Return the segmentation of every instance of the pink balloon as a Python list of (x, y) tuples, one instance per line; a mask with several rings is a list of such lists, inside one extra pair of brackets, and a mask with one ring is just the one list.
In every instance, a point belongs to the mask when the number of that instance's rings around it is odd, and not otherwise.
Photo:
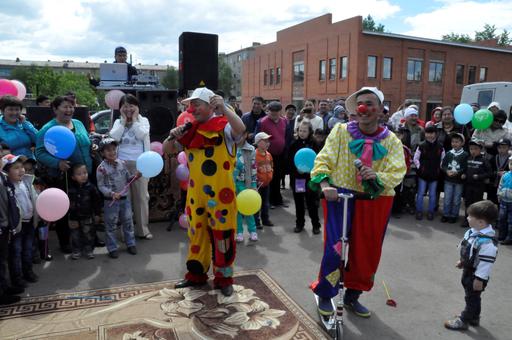
[(150, 144), (150, 147), (151, 151), (157, 152), (161, 157), (163, 154), (163, 146), (161, 142), (155, 141)]
[(184, 214), (181, 214), (179, 218), (179, 223), (180, 227), (184, 229), (188, 229), (190, 225), (188, 215)]
[(188, 168), (186, 165), (180, 164), (176, 169), (176, 176), (179, 181), (185, 181), (189, 179), (189, 177), (190, 173)]
[(187, 165), (187, 156), (185, 152), (186, 151), (182, 151), (178, 154), (177, 159), (178, 163), (180, 164)]
[(69, 209), (70, 204), (69, 199), (66, 193), (60, 189), (54, 188), (50, 188), (43, 191), (38, 197), (36, 203), (36, 209), (40, 217), (44, 220), (49, 222), (53, 222), (58, 220), (65, 216), (65, 215)]
[(17, 90), (17, 94), (16, 96), (19, 100), (23, 100), (25, 97), (27, 92), (26, 89), (25, 85), (21, 82), (17, 80), (11, 80), (11, 81), (15, 86)]
[(125, 94), (125, 93), (119, 90), (110, 90), (105, 96), (105, 102), (109, 108), (116, 110), (120, 109), (119, 108), (119, 103), (121, 99)]
[(8, 95), (17, 96), (18, 92), (18, 91), (15, 85), (10, 80), (6, 79), (0, 79), (0, 97), (4, 95)]

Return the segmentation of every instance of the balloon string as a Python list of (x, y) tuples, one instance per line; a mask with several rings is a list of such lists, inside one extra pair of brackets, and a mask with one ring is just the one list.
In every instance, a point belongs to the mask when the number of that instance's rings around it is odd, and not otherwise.
[[(121, 189), (120, 195), (122, 195), (126, 193), (131, 184), (139, 178), (141, 177), (139, 176), (134, 176), (130, 181), (130, 182), (126, 184), (122, 190)], [(109, 207), (112, 207), (116, 200), (112, 200), (112, 201), (109, 205)]]

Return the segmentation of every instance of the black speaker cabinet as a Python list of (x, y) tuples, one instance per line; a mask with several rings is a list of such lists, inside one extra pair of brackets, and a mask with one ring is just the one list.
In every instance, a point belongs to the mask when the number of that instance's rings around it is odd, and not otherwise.
[[(48, 122), (55, 117), (54, 113), (52, 108), (48, 107), (28, 106), (26, 109), (26, 116), (27, 120), (33, 124), (35, 128), (39, 130)], [(89, 111), (88, 107), (83, 106), (75, 107), (73, 118), (81, 121), (85, 127), (88, 133), (90, 132), (90, 120)]]
[(150, 124), (150, 137), (151, 141), (158, 141), (162, 142), (168, 135), (170, 130), (175, 126), (175, 122), (177, 118), (177, 92), (173, 90), (150, 90), (146, 91), (137, 91), (137, 96), (140, 106), (140, 113), (148, 119)]
[(192, 90), (198, 87), (207, 87), (212, 90), (217, 90), (218, 86), (218, 36), (213, 34), (198, 33), (192, 32), (183, 32), (179, 38), (179, 87), (183, 90)]

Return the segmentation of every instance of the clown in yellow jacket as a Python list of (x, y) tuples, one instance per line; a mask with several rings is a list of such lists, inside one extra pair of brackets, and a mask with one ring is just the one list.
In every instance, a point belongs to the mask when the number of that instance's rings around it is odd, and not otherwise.
[(235, 112), (225, 105), (222, 97), (204, 87), (195, 89), (190, 98), (181, 102), (189, 107), (188, 111), (195, 117), (191, 127), (185, 130), (184, 125), (174, 128), (170, 133), (184, 148), (187, 156), (190, 173), (185, 210), (189, 220), (188, 236), (190, 240), (187, 263), (187, 273), (184, 279), (176, 284), (174, 288), (180, 288), (204, 285), (208, 279), (208, 272), (211, 262), (213, 262), (214, 288), (220, 289), (226, 297), (233, 293), (233, 264), (236, 252), (235, 236), (237, 223), (237, 211), (233, 172), (235, 165), (236, 145), (246, 128)]

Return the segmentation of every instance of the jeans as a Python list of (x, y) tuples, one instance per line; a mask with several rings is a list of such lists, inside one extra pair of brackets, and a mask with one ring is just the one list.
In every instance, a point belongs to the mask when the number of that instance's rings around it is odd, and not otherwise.
[(2, 228), (0, 232), (0, 297), (3, 295), (5, 290), (10, 286), (8, 282), (8, 273), (7, 268), (8, 256), (9, 232), (8, 228)]
[(104, 204), (104, 218), (106, 229), (106, 245), (108, 252), (116, 251), (118, 248), (116, 234), (119, 221), (124, 235), (124, 239), (127, 247), (135, 246), (134, 227), (132, 213), (131, 203), (129, 199), (116, 200), (111, 206), (112, 201), (106, 200)]
[(261, 219), (264, 223), (269, 221), (269, 186), (265, 186), (267, 187), (259, 187), (258, 191), (262, 199), (262, 205), (260, 211), (255, 214), (254, 216), (256, 225), (260, 225), (260, 216), (261, 214)]
[(512, 240), (512, 202), (507, 202), (501, 201), (499, 207), (499, 217), (498, 221), (499, 229), (499, 240)]
[(462, 321), (466, 322), (474, 320), (479, 320), (481, 311), (481, 294), (485, 289), (487, 282), (483, 283), (483, 291), (477, 291), (473, 290), (473, 282), (475, 277), (473, 273), (464, 271), (462, 277), (461, 282), (464, 288), (465, 292), (465, 301), (466, 303), (465, 308), (460, 317), (461, 317)]
[[(246, 216), (238, 212), (237, 215), (237, 233), (243, 233), (243, 223), (245, 219), (247, 226), (247, 228), (249, 233), (256, 232), (256, 227), (254, 215)], [(236, 181), (235, 184), (236, 188), (236, 192), (237, 194), (246, 189), (248, 189), (247, 188), (244, 182)]]
[(306, 192), (300, 193), (296, 192), (295, 183), (295, 177), (290, 182), (293, 191), (293, 195), (295, 207), (296, 219), (296, 227), (300, 228), (304, 228), (305, 224), (305, 209), (307, 208), (310, 219), (314, 229), (320, 229), (321, 225), (320, 224), (318, 209), (319, 205), (319, 198), (317, 193), (306, 187)]
[(436, 204), (437, 192), (437, 180), (431, 181), (427, 181), (421, 178), (418, 178), (418, 188), (416, 200), (416, 212), (423, 212), (423, 202), (424, 194), (428, 188), (428, 195), (429, 199), (428, 204), (428, 212), (433, 213), (435, 209)]
[(13, 281), (20, 279), (23, 274), (32, 270), (32, 248), (35, 231), (32, 220), (31, 222), (22, 222), (22, 227), (20, 232), (12, 236), (9, 245), (9, 269), (12, 282)]
[(92, 218), (88, 218), (80, 220), (74, 222), (78, 224), (76, 228), (71, 228), (70, 230), (72, 247), (73, 253), (80, 253), (82, 250), (86, 253), (92, 253), (95, 241), (95, 236), (94, 222)]
[(462, 184), (445, 181), (444, 186), (444, 194), (445, 192), (444, 201), (444, 208), (443, 215), (446, 217), (452, 217), (456, 218), (459, 216), (459, 212), (461, 203), (461, 199), (463, 188)]

